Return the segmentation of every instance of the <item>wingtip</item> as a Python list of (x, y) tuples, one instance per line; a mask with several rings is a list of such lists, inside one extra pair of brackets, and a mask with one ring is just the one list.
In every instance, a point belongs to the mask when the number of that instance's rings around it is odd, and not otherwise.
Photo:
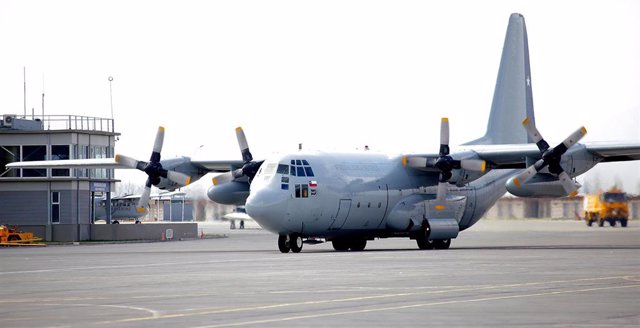
[(584, 135), (586, 135), (587, 131), (587, 129), (583, 126), (581, 129), (581, 133)]
[(159, 130), (163, 132), (165, 131), (165, 127), (161, 126), (159, 126)]
[(448, 117), (443, 117), (441, 121), (444, 123), (448, 123), (449, 121)]
[(486, 161), (482, 161), (481, 168), (481, 173), (485, 173), (486, 169)]
[(189, 185), (191, 182), (191, 177), (187, 177), (186, 181), (185, 182), (185, 186)]
[(238, 127), (234, 130), (237, 132), (242, 132), (242, 127)]
[(216, 178), (214, 178), (216, 177), (212, 178), (212, 182), (214, 186), (218, 184), (218, 182)]

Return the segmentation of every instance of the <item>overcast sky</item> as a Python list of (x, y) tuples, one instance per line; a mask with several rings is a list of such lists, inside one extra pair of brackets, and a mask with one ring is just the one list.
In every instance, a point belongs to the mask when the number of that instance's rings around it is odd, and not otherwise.
[[(113, 104), (116, 130), (122, 134), (115, 151), (147, 160), (158, 125), (167, 127), (163, 158), (185, 155), (211, 159), (240, 159), (234, 128), (243, 125), (254, 156), (262, 158), (273, 152), (295, 151), (299, 142), (307, 149), (351, 150), (369, 145), (375, 152), (437, 152), (440, 116), (450, 117), (452, 146), (484, 135), (509, 15), (515, 11), (524, 14), (529, 36), (534, 103), (538, 128), (550, 143), (557, 143), (582, 124), (590, 131), (583, 141), (640, 140), (640, 1), (97, 1), (0, 1), (0, 9), (0, 113), (23, 114), (23, 67), (26, 67), (28, 113), (41, 113), (41, 93), (45, 91), (45, 114), (111, 117), (108, 76), (113, 76)], [(630, 190), (639, 188), (640, 163), (598, 165), (584, 179), (602, 179), (604, 187), (618, 179)], [(119, 178), (144, 180), (144, 173), (117, 174)]]

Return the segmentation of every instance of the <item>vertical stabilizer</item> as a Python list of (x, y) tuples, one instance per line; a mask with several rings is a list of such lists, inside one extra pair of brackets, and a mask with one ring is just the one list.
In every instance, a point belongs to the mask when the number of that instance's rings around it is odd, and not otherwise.
[(486, 133), (482, 138), (466, 143), (478, 145), (487, 144), (520, 144), (532, 142), (528, 136), (526, 131), (520, 123), (527, 117), (535, 124), (532, 94), (532, 85), (529, 60), (528, 41), (524, 18), (521, 14), (513, 13), (510, 17), (502, 54), (489, 120)]

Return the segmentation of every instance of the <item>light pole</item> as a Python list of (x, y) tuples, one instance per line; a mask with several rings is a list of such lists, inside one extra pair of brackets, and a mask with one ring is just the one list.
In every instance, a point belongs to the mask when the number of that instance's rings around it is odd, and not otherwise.
[(112, 85), (113, 77), (111, 76), (108, 77), (110, 92), (110, 106), (111, 112), (112, 126), (113, 128), (113, 118), (114, 120), (113, 107), (112, 90)]

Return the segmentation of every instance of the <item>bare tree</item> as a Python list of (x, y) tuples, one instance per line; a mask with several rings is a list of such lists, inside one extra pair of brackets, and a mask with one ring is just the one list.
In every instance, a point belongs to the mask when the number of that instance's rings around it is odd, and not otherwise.
[(129, 195), (140, 194), (142, 193), (144, 189), (143, 185), (138, 184), (131, 181), (123, 181), (119, 183), (116, 183), (115, 194), (118, 195)]

